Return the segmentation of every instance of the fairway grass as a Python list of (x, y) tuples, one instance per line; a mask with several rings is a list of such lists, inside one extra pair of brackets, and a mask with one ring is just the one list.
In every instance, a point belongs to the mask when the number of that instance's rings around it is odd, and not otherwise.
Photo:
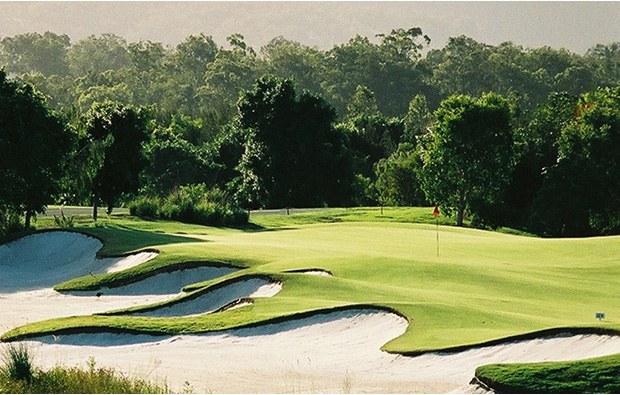
[[(205, 227), (162, 221), (142, 221), (127, 217), (113, 218), (96, 227), (86, 226), (74, 229), (99, 238), (104, 244), (98, 255), (117, 255), (148, 249), (160, 251), (156, 258), (142, 265), (120, 272), (80, 278), (58, 285), (57, 290), (95, 289), (100, 286), (119, 285), (173, 267), (209, 264), (228, 265), (243, 269), (217, 279), (188, 286), (185, 290), (196, 292), (244, 276), (263, 276), (283, 284), (282, 291), (270, 299), (257, 299), (254, 304), (233, 310), (192, 317), (152, 318), (117, 315), (78, 316), (32, 323), (5, 333), (1, 338), (6, 341), (46, 333), (87, 330), (119, 330), (150, 333), (189, 333), (226, 329), (313, 311), (359, 305), (383, 307), (408, 317), (409, 327), (404, 334), (383, 346), (386, 351), (413, 354), (426, 351), (464, 347), (555, 328), (598, 328), (616, 331), (620, 329), (620, 266), (615, 262), (620, 253), (620, 237), (573, 239), (543, 239), (429, 224), (386, 222), (328, 221), (324, 223), (296, 224), (321, 213), (292, 216), (275, 216), (256, 226), (242, 229)], [(319, 268), (332, 273), (334, 277), (314, 276), (289, 271)], [(593, 318), (596, 311), (605, 311), (608, 318), (599, 322)], [(421, 209), (410, 209), (409, 216), (424, 215)], [(439, 228), (439, 258), (436, 242)], [(193, 297), (191, 292), (179, 298)], [(399, 215), (406, 216), (404, 208)]]

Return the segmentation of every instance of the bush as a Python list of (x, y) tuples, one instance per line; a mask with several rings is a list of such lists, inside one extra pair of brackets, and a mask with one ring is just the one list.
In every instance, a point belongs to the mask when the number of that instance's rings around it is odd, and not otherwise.
[(20, 214), (10, 210), (0, 210), (0, 235), (5, 235), (18, 232), (25, 230), (25, 226), (23, 222)]
[(4, 364), (3, 373), (10, 379), (30, 383), (34, 377), (33, 356), (31, 351), (25, 343), (18, 343), (14, 344), (9, 344), (4, 350), (2, 359)]
[(159, 198), (155, 198), (143, 196), (129, 203), (128, 207), (131, 215), (142, 217), (153, 218), (157, 218), (159, 209), (161, 203)]
[(231, 203), (229, 196), (217, 189), (208, 190), (205, 184), (196, 184), (181, 187), (170, 193), (166, 198), (162, 199), (147, 197), (142, 197), (130, 203), (129, 208), (131, 214), (143, 217), (167, 219), (196, 224), (221, 226), (222, 225), (240, 225), (248, 223), (249, 215), (245, 210)]
[(54, 215), (54, 221), (57, 227), (62, 228), (73, 227), (75, 222), (74, 220), (74, 216), (70, 216), (70, 217), (66, 216), (61, 212), (61, 216), (58, 216)]

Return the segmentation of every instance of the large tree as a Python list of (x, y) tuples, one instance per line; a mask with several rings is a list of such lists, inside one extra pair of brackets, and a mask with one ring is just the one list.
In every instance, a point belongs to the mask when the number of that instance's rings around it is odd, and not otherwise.
[(139, 173), (146, 164), (142, 152), (142, 145), (149, 137), (147, 116), (144, 110), (122, 105), (111, 101), (100, 103), (95, 103), (87, 115), (86, 128), (89, 151), (90, 173), (92, 177), (93, 211), (93, 219), (97, 220), (97, 208), (100, 201), (105, 202), (110, 213), (117, 199), (124, 193), (136, 191), (139, 185)]
[(606, 88), (581, 96), (576, 112), (571, 122), (566, 123), (557, 139), (558, 153), (556, 162), (546, 170), (543, 186), (534, 201), (531, 219), (531, 227), (540, 233), (551, 236), (580, 236), (617, 233), (620, 229), (620, 216), (617, 211), (620, 204), (620, 188), (617, 181), (620, 176), (620, 157), (618, 150), (620, 143), (620, 88), (611, 89)]
[(44, 211), (46, 205), (51, 202), (53, 196), (57, 189), (57, 184), (62, 176), (62, 165), (65, 157), (71, 148), (71, 134), (57, 116), (49, 110), (42, 96), (30, 85), (25, 85), (9, 80), (4, 71), (0, 69), (0, 186), (0, 205), (17, 212), (25, 212), (25, 225), (29, 228), (32, 215)]
[(246, 131), (245, 148), (239, 168), (242, 175), (240, 189), (247, 201), (270, 207), (293, 206), (320, 206), (326, 204), (336, 204), (345, 199), (351, 182), (343, 134), (334, 129), (335, 111), (324, 100), (306, 91), (297, 97), (293, 83), (289, 80), (283, 80), (273, 77), (263, 77), (257, 81), (252, 90), (244, 94), (238, 104), (240, 126)]
[(441, 204), (446, 212), (456, 212), (456, 224), (462, 227), (465, 211), (472, 208), (471, 202), (491, 201), (506, 183), (512, 166), (512, 154), (514, 145), (513, 134), (510, 124), (510, 109), (507, 101), (497, 94), (486, 94), (477, 100), (465, 95), (452, 96), (442, 102), (435, 114), (436, 120), (428, 146), (424, 147), (422, 183), (429, 202)]

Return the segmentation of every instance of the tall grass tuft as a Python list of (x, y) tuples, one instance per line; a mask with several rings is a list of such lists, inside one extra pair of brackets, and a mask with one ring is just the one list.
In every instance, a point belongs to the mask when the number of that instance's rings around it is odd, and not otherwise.
[(64, 228), (73, 227), (75, 224), (75, 217), (73, 216), (65, 216), (63, 212), (61, 210), (61, 215), (59, 216), (54, 215), (54, 222), (56, 226), (60, 228)]
[(57, 366), (47, 371), (36, 369), (32, 364), (32, 355), (29, 349), (23, 344), (15, 345), (11, 344), (7, 349), (4, 368), (0, 369), (0, 393), (66, 393), (70, 394), (105, 393), (116, 393), (137, 394), (148, 393), (152, 394), (159, 393), (169, 393), (170, 391), (166, 384), (160, 385), (152, 383), (146, 380), (126, 375), (111, 368), (97, 368), (94, 359), (90, 359), (87, 363), (87, 368)]
[(19, 381), (24, 381), (28, 383), (32, 382), (34, 375), (33, 355), (31, 349), (24, 343), (10, 343), (5, 347), (2, 358), (4, 365), (3, 369), (6, 376), (11, 379)]

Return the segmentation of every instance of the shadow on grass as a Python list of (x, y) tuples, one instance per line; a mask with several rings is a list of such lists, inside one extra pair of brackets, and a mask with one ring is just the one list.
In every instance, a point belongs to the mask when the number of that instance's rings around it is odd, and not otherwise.
[(202, 241), (195, 238), (156, 232), (139, 230), (120, 225), (107, 225), (88, 228), (77, 228), (75, 230), (94, 237), (102, 241), (104, 246), (97, 254), (105, 256), (125, 254), (132, 251), (154, 246), (181, 243), (194, 243)]

